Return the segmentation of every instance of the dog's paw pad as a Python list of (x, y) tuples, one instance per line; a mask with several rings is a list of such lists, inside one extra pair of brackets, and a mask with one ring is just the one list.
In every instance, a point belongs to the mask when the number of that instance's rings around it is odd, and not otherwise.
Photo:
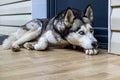
[(29, 50), (33, 50), (34, 48), (34, 46), (33, 45), (29, 43), (25, 43), (24, 46), (25, 48)]
[(98, 54), (98, 50), (96, 49), (89, 49), (85, 50), (85, 53), (88, 55), (94, 55)]

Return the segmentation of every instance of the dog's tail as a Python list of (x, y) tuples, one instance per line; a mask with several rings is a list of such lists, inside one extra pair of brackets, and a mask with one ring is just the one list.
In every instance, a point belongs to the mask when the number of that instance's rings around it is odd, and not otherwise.
[(4, 40), (2, 45), (3, 49), (8, 49), (12, 48), (12, 43), (16, 40), (16, 36), (13, 34), (12, 34), (8, 36), (9, 37)]

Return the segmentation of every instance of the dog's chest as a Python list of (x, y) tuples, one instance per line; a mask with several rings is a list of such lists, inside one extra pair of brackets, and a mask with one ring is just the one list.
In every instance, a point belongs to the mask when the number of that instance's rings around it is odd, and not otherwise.
[(66, 40), (64, 40), (59, 36), (61, 35), (55, 34), (50, 30), (46, 32), (44, 36), (45, 38), (46, 36), (46, 38), (50, 44), (57, 45), (63, 47), (61, 46), (65, 46), (69, 44)]
[(68, 45), (69, 45), (69, 43), (61, 38), (59, 35), (57, 38), (57, 44), (55, 45), (57, 45), (61, 48), (63, 48)]

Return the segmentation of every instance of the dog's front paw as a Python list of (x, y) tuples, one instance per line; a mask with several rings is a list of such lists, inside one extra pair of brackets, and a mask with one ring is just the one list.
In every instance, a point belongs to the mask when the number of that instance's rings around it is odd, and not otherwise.
[(20, 51), (20, 47), (18, 46), (14, 46), (13, 48), (12, 46), (12, 51), (15, 52)]
[(85, 52), (87, 55), (94, 55), (98, 54), (98, 49), (86, 49)]
[(18, 44), (14, 43), (12, 45), (12, 51), (16, 52), (19, 51), (20, 51), (20, 46)]

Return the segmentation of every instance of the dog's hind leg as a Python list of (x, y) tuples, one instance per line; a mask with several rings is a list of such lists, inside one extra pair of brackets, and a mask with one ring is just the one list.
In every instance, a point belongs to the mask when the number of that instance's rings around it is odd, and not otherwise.
[(12, 44), (23, 35), (26, 31), (27, 30), (24, 30), (20, 28), (21, 29), (19, 29), (15, 32), (9, 35), (8, 38), (5, 39), (2, 44), (3, 49), (8, 49), (12, 48)]
[(29, 50), (46, 50), (48, 46), (48, 42), (46, 38), (42, 37), (41, 37), (37, 43), (37, 41), (33, 42), (28, 42), (24, 43), (23, 47)]
[(16, 38), (13, 34), (9, 36), (8, 37), (8, 38), (3, 41), (2, 45), (3, 49), (10, 49), (12, 47), (12, 43), (15, 42)]
[(42, 27), (37, 28), (39, 29), (33, 31), (31, 30), (27, 32), (19, 39), (15, 41), (12, 45), (12, 50), (14, 51), (18, 51), (20, 49), (20, 45), (24, 44), (26, 42), (36, 39), (41, 33), (41, 31)]

